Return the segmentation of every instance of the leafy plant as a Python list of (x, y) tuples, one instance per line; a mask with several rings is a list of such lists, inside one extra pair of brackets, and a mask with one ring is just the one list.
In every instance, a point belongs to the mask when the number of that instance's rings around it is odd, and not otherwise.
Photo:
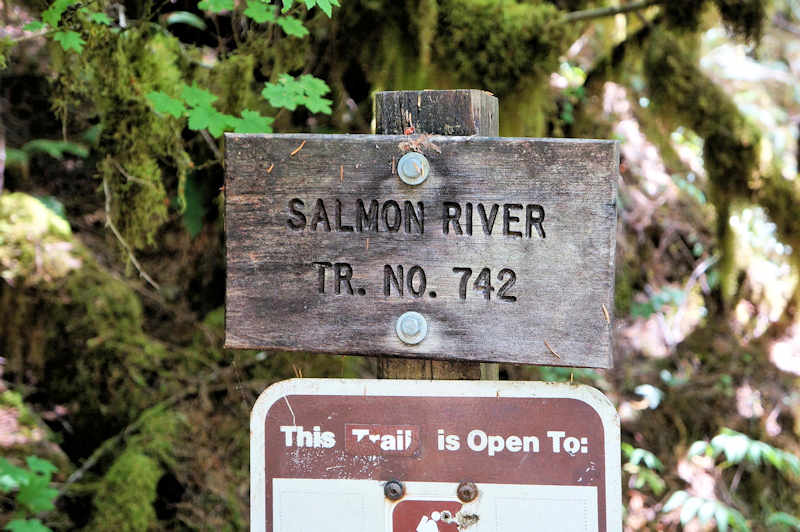
[(663, 470), (663, 464), (653, 453), (645, 449), (639, 448), (634, 448), (630, 443), (622, 442), (622, 452), (627, 461), (623, 466), (623, 470), (631, 476), (633, 483), (634, 489), (641, 489), (646, 486), (657, 496), (664, 492), (667, 485), (657, 472)]
[(795, 455), (774, 447), (762, 441), (752, 439), (746, 435), (724, 427), (720, 433), (708, 442), (702, 440), (694, 442), (689, 449), (689, 456), (707, 455), (715, 458), (723, 454), (727, 464), (736, 464), (745, 462), (758, 466), (765, 462), (770, 464), (783, 474), (791, 473), (795, 475), (800, 475), (800, 459)]
[(53, 501), (59, 492), (50, 487), (52, 474), (58, 469), (50, 462), (35, 456), (29, 456), (26, 460), (27, 468), (18, 467), (13, 465), (4, 458), (0, 458), (0, 490), (4, 493), (15, 493), (15, 500), (19, 516), (8, 523), (4, 529), (14, 532), (35, 532), (50, 531), (40, 520), (32, 517), (40, 513), (54, 509)]
[(731, 527), (735, 530), (747, 532), (751, 530), (749, 523), (739, 511), (713, 499), (707, 499), (691, 495), (685, 491), (681, 490), (673, 493), (661, 511), (665, 513), (681, 508), (679, 517), (681, 525), (686, 525), (695, 518), (703, 525), (708, 524), (713, 518), (716, 522), (718, 532), (725, 532)]
[(767, 518), (766, 523), (767, 526), (775, 527), (776, 526), (782, 528), (780, 529), (800, 530), (800, 518), (784, 512), (777, 512), (772, 514)]

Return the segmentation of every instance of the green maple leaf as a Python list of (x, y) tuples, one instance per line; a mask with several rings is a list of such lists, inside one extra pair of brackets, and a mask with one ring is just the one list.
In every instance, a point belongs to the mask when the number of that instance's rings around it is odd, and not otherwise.
[(48, 460), (40, 458), (36, 456), (27, 456), (26, 462), (30, 470), (34, 472), (42, 475), (48, 479), (51, 477), (52, 473), (56, 472), (58, 468)]
[(301, 103), (304, 96), (302, 89), (291, 76), (284, 74), (279, 79), (278, 84), (266, 83), (261, 95), (274, 107), (283, 107), (293, 111)]
[(90, 19), (92, 22), (109, 26), (112, 24), (112, 20), (105, 13), (99, 12), (95, 12), (90, 14)]
[(325, 82), (311, 75), (305, 74), (296, 79), (289, 75), (283, 74), (277, 84), (266, 83), (261, 95), (274, 107), (284, 107), (290, 110), (295, 110), (298, 105), (303, 105), (314, 113), (321, 112), (331, 114), (331, 100), (321, 97), (331, 91)]
[(265, 117), (256, 111), (245, 109), (242, 113), (242, 118), (238, 120), (234, 132), (239, 133), (271, 133), (272, 131), (271, 125), (274, 119), (270, 117)]
[(192, 109), (188, 112), (189, 120), (188, 125), (190, 129), (197, 131), (207, 129), (212, 136), (218, 137), (227, 129), (231, 126), (236, 125), (236, 118), (230, 115), (224, 114), (209, 106), (203, 106)]
[(22, 30), (33, 32), (39, 31), (45, 28), (47, 26), (42, 21), (35, 20), (23, 26)]
[(82, 53), (83, 45), (87, 43), (84, 41), (79, 33), (69, 30), (71, 31), (57, 31), (53, 36), (54, 40), (60, 43), (62, 47), (65, 51), (69, 51), (71, 49), (78, 53)]
[(268, 5), (261, 0), (248, 0), (247, 7), (244, 11), (244, 14), (256, 22), (260, 24), (267, 22), (275, 22), (276, 16), (274, 6)]
[(6, 524), (5, 529), (11, 532), (52, 532), (51, 528), (44, 526), (39, 519), (15, 519)]
[(195, 82), (192, 86), (184, 85), (182, 89), (181, 96), (186, 103), (191, 106), (202, 107), (208, 107), (219, 98), (210, 92), (197, 86)]
[(170, 114), (176, 118), (180, 118), (186, 112), (186, 108), (180, 100), (173, 98), (166, 94), (160, 91), (152, 91), (146, 95), (147, 99), (153, 104), (155, 111), (164, 114)]
[(306, 6), (309, 10), (315, 6), (319, 7), (330, 18), (332, 15), (332, 6), (340, 6), (339, 1), (337, 0), (303, 0)]
[(16, 489), (22, 484), (26, 483), (31, 474), (26, 470), (13, 465), (4, 458), (0, 458), (0, 492), (6, 493), (14, 489)]
[(309, 34), (309, 31), (305, 27), (300, 20), (293, 17), (285, 16), (277, 19), (276, 22), (284, 31), (288, 35), (301, 38)]
[(50, 6), (49, 8), (42, 13), (42, 20), (47, 24), (54, 28), (57, 27), (63, 13), (68, 7), (76, 3), (79, 0), (56, 0)]
[(26, 484), (21, 484), (16, 498), (17, 502), (30, 509), (32, 513), (36, 514), (43, 511), (52, 510), (54, 507), (53, 501), (58, 494), (58, 491), (49, 487), (49, 477), (45, 477), (37, 475), (32, 475)]
[[(308, 10), (309, 10), (316, 6), (323, 10), (329, 18), (332, 14), (332, 6), (340, 6), (339, 0), (303, 0), (303, 2)], [(285, 13), (291, 8), (295, 0), (282, 0), (283, 6), (282, 12)]]
[(331, 99), (321, 97), (330, 92), (329, 86), (322, 80), (308, 74), (304, 74), (298, 78), (298, 82), (302, 88), (305, 95), (305, 99), (302, 103), (313, 113), (322, 112), (327, 114), (331, 114)]
[(232, 11), (234, 8), (234, 0), (203, 0), (198, 3), (198, 8), (215, 13), (220, 13), (226, 11)]

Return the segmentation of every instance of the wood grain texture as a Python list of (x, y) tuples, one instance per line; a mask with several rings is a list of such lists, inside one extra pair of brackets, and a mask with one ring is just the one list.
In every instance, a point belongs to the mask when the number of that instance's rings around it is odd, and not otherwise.
[[(611, 366), (611, 322), (602, 309), (612, 312), (618, 152), (615, 141), (465, 137), (410, 138), (406, 136), (334, 135), (227, 135), (226, 153), (227, 347), (298, 350), (353, 354), (382, 354), (406, 357), (593, 367)], [(360, 197), (368, 206), (371, 201), (424, 204), (424, 232), (345, 232), (308, 229), (316, 201), (322, 198), (333, 230), (335, 201), (341, 201), (342, 226), (355, 226), (355, 203)], [(543, 239), (533, 229), (530, 239), (502, 234), (504, 204), (541, 205), (545, 213)], [(384, 266), (423, 267), (428, 285), (422, 297), (384, 295)], [(411, 147), (422, 151), (432, 165), (427, 182), (413, 188), (396, 177), (396, 161)], [(443, 202), (473, 203), (473, 235), (443, 234)], [(430, 332), (419, 345), (402, 344), (395, 332), (396, 319), (410, 309), (424, 314)], [(318, 293), (319, 269), (313, 262), (351, 264), (353, 294), (335, 293), (330, 270), (325, 293)], [(518, 280), (510, 292), (517, 302), (499, 300), (497, 275), (503, 267), (513, 269)], [(477, 204), (500, 206), (491, 236), (483, 233)], [(301, 199), (307, 223), (301, 231), (287, 226), (292, 199)], [(494, 289), (489, 300), (471, 286), (482, 268), (490, 268)], [(461, 298), (459, 266), (473, 269), (465, 300)], [(524, 232), (524, 222), (510, 222), (510, 228)], [(511, 211), (523, 218), (526, 209)]]
[(404, 135), (409, 127), (417, 134), (427, 133), (441, 135), (470, 136), (470, 135), (495, 136), (499, 135), (499, 107), (497, 98), (486, 91), (470, 89), (456, 90), (392, 91), (376, 93), (374, 102), (375, 130), (376, 134), (395, 135)]
[[(497, 98), (487, 92), (478, 90), (427, 90), (423, 91), (389, 91), (376, 93), (374, 100), (375, 134), (404, 134), (413, 130), (418, 134), (499, 136), (499, 103)], [(377, 374), (378, 378), (414, 379), (499, 380), (499, 366), (495, 364), (483, 364), (467, 361), (437, 361), (402, 358), (379, 357), (377, 364)]]

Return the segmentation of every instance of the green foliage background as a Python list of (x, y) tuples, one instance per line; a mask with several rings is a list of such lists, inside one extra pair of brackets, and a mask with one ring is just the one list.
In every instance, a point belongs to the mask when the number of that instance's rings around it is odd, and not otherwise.
[[(631, 113), (675, 181), (650, 196), (648, 222), (636, 218), (648, 180), (632, 160), (623, 160), (615, 312), (624, 331), (670, 319), (690, 308), (699, 316), (689, 334), (667, 345), (666, 356), (650, 356), (632, 332), (618, 334), (616, 369), (606, 372), (552, 368), (502, 367), (502, 378), (589, 381), (614, 399), (623, 417), (626, 529), (674, 530), (686, 525), (744, 530), (799, 529), (798, 466), (800, 407), (794, 374), (775, 368), (769, 352), (795, 328), (798, 283), (791, 284), (784, 308), (757, 337), (736, 324), (742, 303), (760, 302), (730, 220), (746, 207), (764, 212), (795, 276), (800, 247), (796, 180), (784, 177), (785, 167), (766, 156), (772, 133), (746, 114), (730, 89), (701, 69), (704, 38), (720, 26), (753, 56), (769, 55), (776, 22), (797, 29), (800, 5), (790, 0), (676, 0), (633, 3), (579, 0), (295, 0), (58, 1), (20, 0), (2, 4), (5, 27), (0, 35), (0, 100), (5, 159), (0, 207), (0, 411), (15, 420), (15, 440), (0, 447), (0, 525), (15, 531), (15, 520), (39, 527), (94, 530), (245, 529), (248, 525), (248, 414), (257, 394), (275, 380), (291, 377), (364, 377), (374, 375), (374, 360), (332, 356), (223, 350), (224, 299), (223, 202), (224, 132), (369, 132), (375, 90), (481, 88), (499, 96), (503, 136), (614, 137), (620, 120), (604, 109), (604, 94), (613, 86), (625, 87), (634, 102)], [(741, 415), (736, 393), (755, 388), (777, 414)], [(696, 180), (677, 148), (695, 149), (706, 175)], [(26, 504), (23, 487), (32, 478), (52, 506)], [(780, 98), (783, 114), (800, 113), (800, 94)], [(710, 479), (712, 492), (704, 492), (698, 479)]]

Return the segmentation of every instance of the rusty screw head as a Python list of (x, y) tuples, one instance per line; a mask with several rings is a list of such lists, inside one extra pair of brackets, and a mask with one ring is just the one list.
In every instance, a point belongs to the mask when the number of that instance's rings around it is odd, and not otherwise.
[(460, 500), (465, 503), (472, 501), (476, 498), (478, 494), (478, 490), (476, 486), (473, 482), (465, 482), (460, 483), (457, 488), (457, 495)]
[(403, 497), (404, 493), (404, 486), (400, 481), (396, 480), (391, 480), (386, 482), (384, 486), (384, 493), (387, 498), (393, 501), (399, 500)]

